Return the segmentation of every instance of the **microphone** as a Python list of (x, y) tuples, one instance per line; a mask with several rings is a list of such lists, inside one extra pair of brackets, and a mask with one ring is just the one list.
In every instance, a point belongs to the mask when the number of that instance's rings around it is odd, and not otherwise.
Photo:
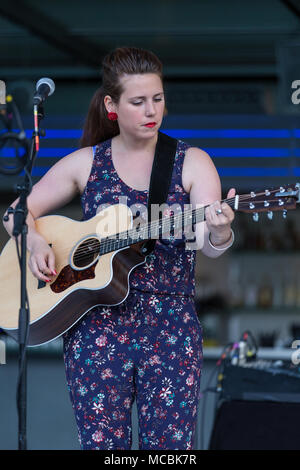
[(0, 80), (0, 112), (1, 114), (5, 114), (6, 106), (6, 86), (4, 81)]
[(43, 102), (44, 102), (47, 97), (53, 94), (55, 89), (55, 85), (52, 79), (48, 78), (42, 78), (37, 82), (36, 87), (36, 93), (34, 94), (33, 103), (35, 105), (39, 105)]

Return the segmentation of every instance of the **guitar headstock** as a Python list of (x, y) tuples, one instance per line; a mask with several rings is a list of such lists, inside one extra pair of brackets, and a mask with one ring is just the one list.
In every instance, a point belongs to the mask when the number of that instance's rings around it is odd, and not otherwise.
[(272, 218), (274, 211), (283, 211), (283, 217), (285, 217), (288, 210), (296, 209), (296, 205), (300, 200), (300, 183), (295, 184), (290, 184), (282, 186), (278, 188), (266, 189), (264, 191), (254, 192), (254, 191), (249, 194), (241, 195), (235, 198), (234, 207), (235, 210), (247, 213), (252, 213), (254, 221), (257, 221), (261, 212), (267, 212), (270, 219)]

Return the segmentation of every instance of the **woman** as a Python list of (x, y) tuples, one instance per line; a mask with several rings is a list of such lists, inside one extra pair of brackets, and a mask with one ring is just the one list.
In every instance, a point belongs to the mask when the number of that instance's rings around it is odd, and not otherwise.
[[(64, 335), (64, 355), (68, 385), (78, 427), (79, 437), (82, 449), (131, 449), (131, 406), (136, 397), (139, 416), (139, 449), (192, 449), (199, 396), (202, 359), (202, 333), (194, 306), (194, 277), (195, 249), (187, 249), (184, 236), (179, 238), (159, 240), (144, 264), (136, 268), (130, 275), (130, 293), (122, 304), (110, 307), (95, 307)], [(79, 150), (61, 159), (34, 187), (28, 199), (28, 248), (30, 253), (29, 264), (33, 274), (39, 279), (48, 282), (56, 276), (54, 252), (35, 230), (35, 219), (66, 204), (77, 194), (81, 194), (84, 219), (93, 217), (99, 208), (125, 197), (128, 205), (146, 206), (151, 172), (157, 138), (164, 114), (165, 106), (161, 63), (153, 53), (135, 48), (119, 48), (106, 56), (103, 62), (103, 83), (92, 99)], [(206, 205), (206, 221), (196, 225), (196, 247), (209, 257), (217, 257), (233, 244), (231, 225), (235, 214), (226, 203), (220, 204), (221, 190), (218, 174), (208, 154), (178, 140), (171, 183), (167, 202), (183, 208), (186, 203)], [(12, 219), (6, 223), (7, 232), (12, 233)], [(233, 189), (227, 194), (231, 198), (235, 193)]]

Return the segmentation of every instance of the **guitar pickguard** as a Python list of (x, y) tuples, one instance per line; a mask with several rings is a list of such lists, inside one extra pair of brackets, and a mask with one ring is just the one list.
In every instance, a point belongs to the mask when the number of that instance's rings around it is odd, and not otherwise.
[(75, 284), (81, 281), (95, 278), (95, 269), (97, 262), (88, 268), (83, 270), (78, 271), (73, 269), (70, 265), (65, 266), (61, 271), (58, 276), (56, 280), (52, 283), (50, 287), (53, 292), (59, 293), (65, 290)]

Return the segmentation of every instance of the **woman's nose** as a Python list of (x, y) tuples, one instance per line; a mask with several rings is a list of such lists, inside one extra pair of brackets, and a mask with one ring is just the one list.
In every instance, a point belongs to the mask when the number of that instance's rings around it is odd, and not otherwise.
[(151, 101), (152, 102), (147, 102), (146, 105), (146, 115), (149, 116), (154, 115), (155, 113), (155, 108), (153, 102)]

